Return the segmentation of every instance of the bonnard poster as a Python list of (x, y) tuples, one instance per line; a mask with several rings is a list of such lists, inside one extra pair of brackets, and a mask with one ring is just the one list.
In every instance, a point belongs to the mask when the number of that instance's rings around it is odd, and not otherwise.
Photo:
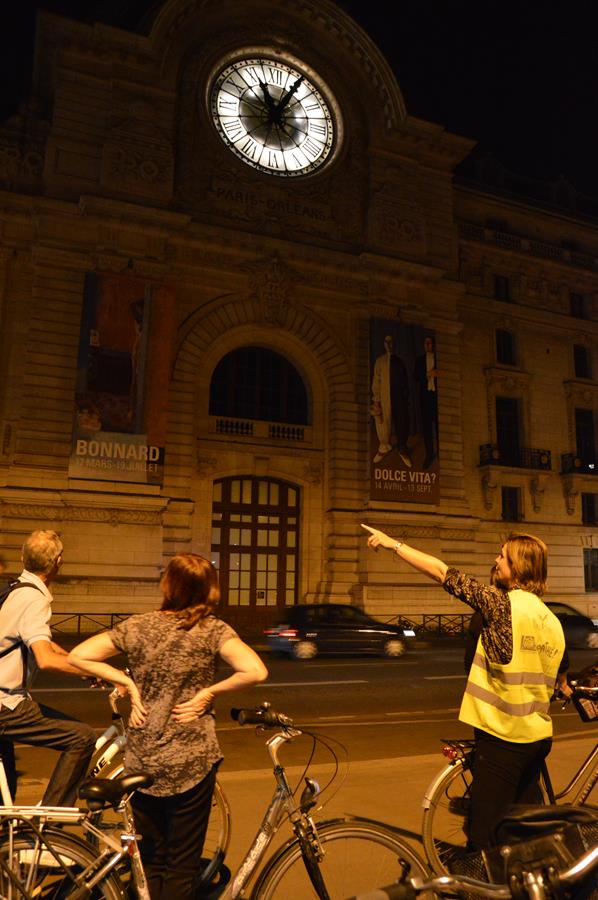
[(438, 426), (438, 373), (436, 365), (435, 333), (416, 325), (404, 325), (391, 320), (370, 319), (370, 435), (371, 499), (396, 502), (439, 503)]
[(170, 291), (140, 279), (125, 276), (89, 274), (86, 278), (77, 371), (75, 420), (69, 470), (69, 477), (141, 483), (161, 484), (163, 477), (168, 385), (174, 326), (174, 302)]

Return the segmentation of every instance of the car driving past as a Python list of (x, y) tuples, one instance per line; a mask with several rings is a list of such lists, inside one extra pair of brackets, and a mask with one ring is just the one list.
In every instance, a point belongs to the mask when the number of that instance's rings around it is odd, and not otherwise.
[(557, 617), (562, 625), (567, 647), (572, 648), (598, 648), (598, 620), (592, 619), (567, 604), (549, 601), (545, 603)]
[(405, 653), (407, 640), (414, 635), (403, 627), (377, 621), (355, 607), (345, 604), (325, 604), (300, 605), (286, 609), (284, 621), (264, 631), (269, 646), (273, 651), (287, 654), (296, 659), (312, 659), (320, 653), (354, 654), (371, 653), (397, 659)]

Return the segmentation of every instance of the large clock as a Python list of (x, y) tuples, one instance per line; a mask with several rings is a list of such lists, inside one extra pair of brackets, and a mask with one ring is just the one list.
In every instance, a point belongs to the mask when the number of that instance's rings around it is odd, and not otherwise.
[(263, 172), (279, 176), (300, 176), (313, 172), (330, 159), (338, 140), (337, 128), (338, 116), (333, 114), (334, 108), (330, 94), (313, 75), (296, 62), (253, 53), (229, 62), (217, 72), (212, 82), (210, 93), (211, 114), (218, 133), (226, 145), (245, 163)]

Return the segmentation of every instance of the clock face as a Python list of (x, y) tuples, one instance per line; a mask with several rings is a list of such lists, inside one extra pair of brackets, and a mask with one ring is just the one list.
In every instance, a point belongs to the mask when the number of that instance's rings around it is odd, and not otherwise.
[(211, 108), (213, 120), (221, 138), (234, 153), (249, 165), (266, 173), (285, 177), (305, 175), (320, 167), (330, 157), (335, 141), (334, 121), (326, 101), (320, 91), (304, 73), (282, 61), (264, 57), (253, 57), (237, 60), (220, 71), (211, 88)]

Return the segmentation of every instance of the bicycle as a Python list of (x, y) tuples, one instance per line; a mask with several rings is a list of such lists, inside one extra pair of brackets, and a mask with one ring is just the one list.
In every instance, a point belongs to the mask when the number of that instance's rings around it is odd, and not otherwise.
[(562, 813), (540, 806), (513, 812), (502, 820), (497, 829), (498, 847), (475, 854), (474, 875), (465, 873), (466, 865), (459, 872), (435, 877), (425, 882), (419, 875), (411, 879), (409, 870), (403, 866), (399, 878), (385, 887), (355, 895), (349, 900), (415, 900), (422, 895), (472, 898), (481, 897), (521, 900), (557, 900), (593, 897), (598, 886), (598, 818), (596, 810), (570, 806), (561, 808)]
[(414, 900), (424, 893), (453, 897), (459, 892), (467, 891), (463, 896), (480, 896), (496, 900), (521, 900), (522, 896), (534, 900), (543, 900), (547, 898), (576, 897), (580, 891), (586, 897), (584, 882), (592, 876), (598, 867), (598, 846), (594, 846), (579, 857), (566, 869), (560, 872), (549, 863), (544, 863), (540, 860), (520, 867), (519, 871), (513, 874), (508, 883), (489, 883), (464, 875), (444, 875), (425, 881), (418, 877), (393, 883), (381, 888), (352, 896), (346, 900)]
[[(230, 841), (231, 815), (228, 802), (220, 784), (216, 781), (202, 855), (204, 863), (202, 873), (202, 884), (210, 886), (223, 871), (223, 864)], [(121, 776), (125, 770), (122, 756), (126, 742), (126, 729), (124, 719), (118, 707), (119, 691), (113, 687), (107, 695), (111, 710), (112, 723), (97, 740), (89, 774), (92, 779), (102, 776), (112, 780)], [(108, 807), (95, 813), (94, 824), (98, 830), (119, 830), (122, 826), (123, 809)], [(97, 847), (95, 832), (89, 832), (88, 839)], [(94, 680), (91, 687), (104, 690), (105, 685)], [(0, 768), (0, 782), (3, 773)], [(12, 797), (8, 803), (12, 805)]]
[[(128, 801), (135, 789), (151, 786), (153, 778), (145, 773), (136, 773), (112, 779), (92, 779), (82, 786), (81, 795), (88, 803), (88, 811), (79, 808), (7, 805), (0, 807), (0, 895), (3, 900), (82, 900), (86, 898), (93, 900), (122, 900), (126, 895), (126, 886), (122, 879), (123, 865), (129, 871), (139, 900), (150, 900)], [(123, 826), (117, 838), (94, 825), (94, 816), (99, 808), (121, 807)], [(62, 826), (78, 827), (83, 831), (84, 838), (63, 830)], [(90, 836), (98, 844), (98, 852), (90, 845)]]
[[(441, 751), (450, 761), (435, 777), (426, 790), (423, 798), (422, 839), (426, 859), (434, 872), (440, 875), (448, 873), (450, 861), (456, 850), (465, 848), (475, 742), (471, 740), (446, 740)], [(541, 782), (546, 802), (555, 804), (577, 791), (570, 804), (576, 806), (585, 804), (598, 780), (598, 743), (596, 743), (568, 784), (558, 793), (554, 791), (546, 763), (543, 764)], [(571, 681), (576, 696), (590, 698), (598, 696), (598, 688), (583, 687)]]
[[(307, 775), (308, 763), (304, 775), (305, 784), (298, 803), (290, 786), (283, 766), (279, 760), (279, 752), (284, 745), (306, 734), (314, 741), (313, 753), (318, 742), (329, 750), (338, 764), (338, 759), (328, 741), (311, 732), (300, 730), (287, 716), (272, 709), (269, 704), (265, 703), (255, 709), (232, 709), (231, 716), (241, 725), (257, 725), (259, 730), (277, 729), (276, 733), (265, 741), (273, 766), (275, 787), (256, 835), (237, 870), (221, 896), (221, 900), (235, 900), (247, 896), (244, 891), (255, 876), (255, 884), (249, 896), (254, 900), (269, 900), (289, 897), (298, 900), (342, 900), (356, 884), (363, 886), (395, 877), (400, 858), (424, 878), (429, 871), (413, 850), (407, 846), (389, 826), (360, 817), (346, 817), (316, 823), (311, 814), (321, 790), (317, 782)], [(287, 818), (294, 834), (260, 869), (260, 865), (273, 838)]]

